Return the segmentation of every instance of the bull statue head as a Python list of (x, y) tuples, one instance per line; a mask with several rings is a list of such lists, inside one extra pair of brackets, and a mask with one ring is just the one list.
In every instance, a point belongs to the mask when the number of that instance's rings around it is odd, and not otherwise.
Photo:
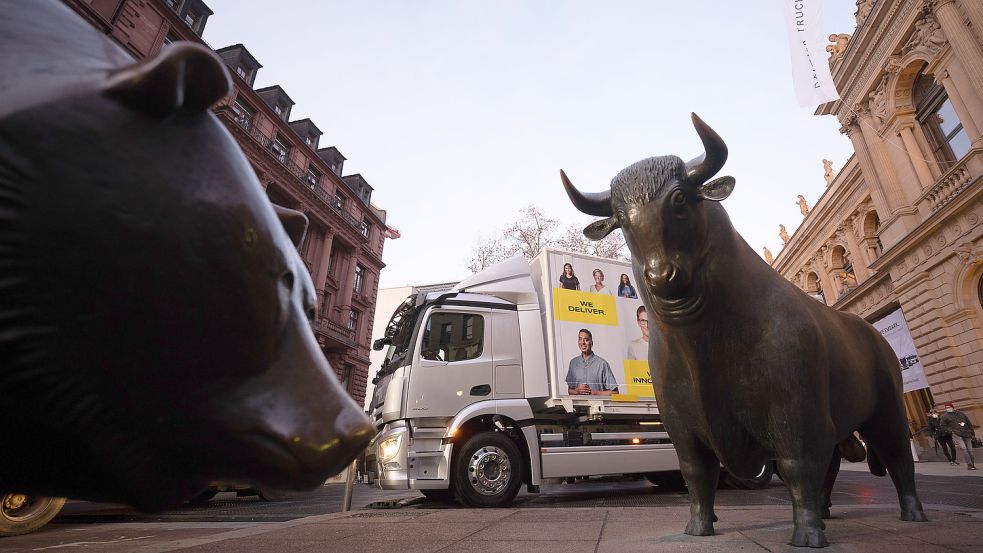
[(636, 279), (645, 283), (652, 299), (652, 306), (663, 319), (685, 318), (699, 311), (703, 300), (697, 277), (707, 236), (707, 230), (704, 200), (718, 202), (727, 198), (735, 187), (735, 178), (728, 176), (710, 180), (722, 167), (728, 156), (727, 146), (717, 133), (694, 113), (691, 118), (704, 145), (705, 153), (687, 162), (673, 155), (653, 157), (635, 163), (624, 169), (612, 180), (609, 192), (583, 193), (578, 190), (561, 169), (561, 180), (574, 206), (586, 214), (606, 217), (585, 227), (584, 233), (589, 239), (600, 240), (616, 229), (621, 229), (635, 262)]

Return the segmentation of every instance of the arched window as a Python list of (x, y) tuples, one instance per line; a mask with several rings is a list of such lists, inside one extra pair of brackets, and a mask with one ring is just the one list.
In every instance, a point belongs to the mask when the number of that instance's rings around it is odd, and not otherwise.
[(831, 264), (835, 274), (842, 284), (845, 291), (858, 285), (852, 262), (845, 248), (840, 245), (833, 247), (831, 258)]
[(880, 220), (876, 211), (869, 211), (863, 219), (863, 242), (868, 258), (871, 262), (879, 257), (883, 250), (882, 244), (878, 235), (880, 224)]
[(943, 86), (936, 82), (933, 77), (924, 73), (924, 66), (915, 78), (912, 91), (916, 112), (916, 116), (932, 146), (936, 160), (945, 167), (949, 167), (969, 152), (970, 141)]
[(807, 292), (817, 300), (825, 304), (826, 301), (818, 275), (814, 272), (810, 272), (806, 277)]

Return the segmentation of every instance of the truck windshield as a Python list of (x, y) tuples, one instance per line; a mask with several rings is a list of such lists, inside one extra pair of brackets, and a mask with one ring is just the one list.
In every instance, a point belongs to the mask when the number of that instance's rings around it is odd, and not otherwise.
[(417, 305), (417, 297), (411, 295), (397, 308), (386, 328), (384, 337), (389, 343), (385, 359), (380, 370), (376, 376), (380, 377), (392, 372), (400, 366), (410, 348), (414, 329), (422, 307)]

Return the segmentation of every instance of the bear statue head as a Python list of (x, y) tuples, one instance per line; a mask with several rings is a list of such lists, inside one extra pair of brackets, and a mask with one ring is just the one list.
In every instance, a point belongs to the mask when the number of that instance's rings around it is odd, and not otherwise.
[(315, 308), (315, 287), (296, 249), (307, 225), (303, 214), (272, 206), (238, 145), (208, 108), (230, 93), (230, 78), (221, 61), (204, 46), (176, 42), (154, 58), (134, 64), (121, 50), (57, 2), (5, 2), (13, 16), (0, 21), (0, 68), (9, 80), (0, 87), (0, 332), (0, 394), (7, 412), (0, 468), (1, 490), (122, 502), (150, 511), (170, 507), (197, 494), (213, 480), (287, 489), (310, 489), (339, 471), (362, 450), (374, 432), (368, 419), (337, 381), (315, 339), (309, 323)]

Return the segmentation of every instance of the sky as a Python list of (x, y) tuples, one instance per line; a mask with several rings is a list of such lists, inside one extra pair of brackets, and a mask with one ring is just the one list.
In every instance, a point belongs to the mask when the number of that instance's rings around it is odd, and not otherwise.
[[(203, 36), (213, 49), (241, 42), (261, 64), (255, 88), (279, 84), (295, 102), (291, 119), (311, 118), (322, 131), (321, 146), (335, 145), (347, 158), (344, 174), (361, 173), (374, 189), (372, 203), (387, 212), (387, 224), (400, 230), (401, 238), (385, 242), (380, 288), (453, 281), (469, 276), (467, 262), (477, 241), (500, 233), (527, 205), (535, 205), (565, 227), (592, 221), (569, 204), (558, 175), (561, 167), (581, 191), (605, 191), (620, 169), (650, 156), (672, 154), (688, 160), (704, 151), (690, 120), (691, 111), (701, 116), (726, 141), (731, 154), (721, 174), (736, 177), (737, 189), (723, 204), (740, 234), (758, 253), (765, 245), (776, 255), (780, 250), (779, 223), (792, 232), (803, 221), (795, 197), (801, 193), (812, 207), (826, 189), (821, 159), (830, 159), (837, 171), (853, 153), (834, 116), (813, 116), (815, 108), (797, 105), (780, 0), (713, 1), (447, 0), (301, 1), (205, 0), (213, 11)], [(854, 0), (826, 0), (824, 34), (855, 32)]]

